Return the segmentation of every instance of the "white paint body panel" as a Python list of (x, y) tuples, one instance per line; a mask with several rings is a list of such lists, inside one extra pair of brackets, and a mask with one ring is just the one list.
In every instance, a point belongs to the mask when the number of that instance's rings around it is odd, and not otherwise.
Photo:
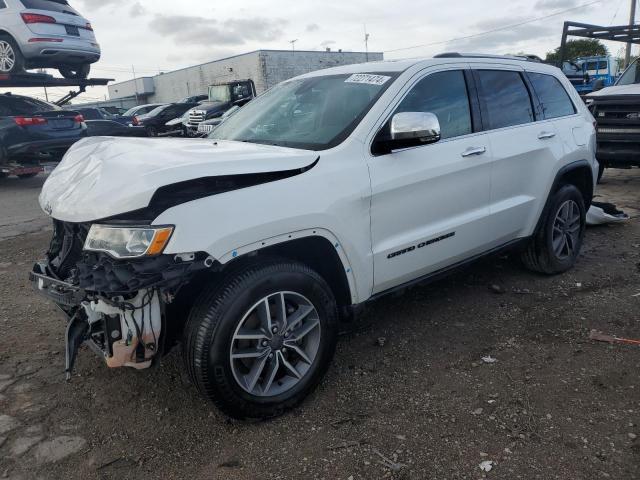
[[(572, 161), (587, 160), (597, 176), (593, 119), (570, 84), (557, 69), (529, 62), (504, 60), (430, 59), (345, 66), (305, 75), (310, 76), (341, 73), (395, 72), (399, 75), (346, 140), (335, 148), (318, 152), (234, 142), (214, 142), (210, 140), (97, 138), (81, 141), (72, 148), (44, 186), (40, 201), (55, 219), (76, 222), (88, 222), (145, 207), (158, 187), (200, 177), (289, 170), (307, 167), (320, 158), (311, 170), (285, 179), (195, 200), (170, 208), (152, 222), (157, 225), (172, 224), (176, 229), (164, 253), (173, 254), (203, 251), (225, 264), (234, 258), (277, 243), (308, 236), (324, 237), (336, 248), (348, 278), (353, 303), (361, 303), (373, 295), (533, 233), (557, 173)], [(375, 157), (370, 152), (373, 138), (411, 86), (425, 75), (447, 69), (493, 68), (499, 66), (519, 71), (530, 70), (555, 75), (569, 92), (579, 113), (560, 119), (534, 122), (527, 125), (471, 134)], [(455, 231), (455, 235), (407, 254), (389, 258), (388, 254)], [(461, 153), (470, 147), (485, 147), (485, 154), (462, 158)], [(555, 136), (544, 140), (537, 138), (540, 132), (553, 132)]]

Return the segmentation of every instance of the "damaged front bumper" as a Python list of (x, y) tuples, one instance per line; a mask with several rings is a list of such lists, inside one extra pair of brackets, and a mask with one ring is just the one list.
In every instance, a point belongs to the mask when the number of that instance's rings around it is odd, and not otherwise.
[(179, 289), (196, 274), (211, 267), (212, 259), (202, 254), (191, 254), (172, 256), (160, 256), (143, 260), (119, 261), (102, 254), (84, 253), (77, 261), (68, 278), (59, 279), (48, 261), (36, 263), (29, 277), (35, 290), (55, 303), (65, 314), (68, 319), (66, 334), (66, 376), (70, 378), (79, 347), (84, 343), (105, 360), (109, 368), (128, 367), (139, 369), (149, 368), (164, 349), (163, 327), (166, 321), (166, 306), (172, 302)]

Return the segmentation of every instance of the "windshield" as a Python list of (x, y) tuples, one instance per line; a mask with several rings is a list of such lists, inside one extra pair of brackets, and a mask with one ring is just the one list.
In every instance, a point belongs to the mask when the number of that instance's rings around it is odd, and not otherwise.
[(228, 85), (220, 85), (216, 86), (209, 86), (209, 101), (214, 102), (220, 102), (225, 103), (231, 100), (230, 94), (230, 90)]
[(640, 70), (638, 67), (638, 60), (635, 60), (625, 71), (616, 84), (618, 86), (625, 85), (629, 85), (633, 84), (640, 83)]
[(396, 74), (346, 74), (342, 75), (323, 76), (289, 81), (278, 85), (263, 95), (248, 103), (212, 132), (209, 138), (267, 144), (312, 150), (322, 150), (336, 146), (344, 140), (355, 128), (372, 106), (392, 82)]

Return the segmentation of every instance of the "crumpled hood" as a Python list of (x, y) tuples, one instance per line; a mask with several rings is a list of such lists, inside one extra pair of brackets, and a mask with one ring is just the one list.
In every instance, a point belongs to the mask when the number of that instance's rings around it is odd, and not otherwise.
[(280, 147), (229, 141), (217, 141), (206, 139), (159, 139), (100, 137), (93, 137), (76, 142), (46, 181), (39, 198), (41, 208), (52, 217), (62, 221), (85, 222), (106, 218), (146, 207), (157, 189), (163, 186), (203, 177), (292, 170), (307, 167), (318, 158), (317, 152)]
[(598, 91), (590, 93), (585, 97), (590, 98), (605, 96), (622, 95), (640, 95), (640, 84), (632, 84), (628, 85), (614, 86), (604, 88)]

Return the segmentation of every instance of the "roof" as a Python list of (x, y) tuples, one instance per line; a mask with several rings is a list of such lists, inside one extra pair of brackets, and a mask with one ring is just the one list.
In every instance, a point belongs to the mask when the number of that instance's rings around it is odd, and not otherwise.
[(524, 57), (477, 54), (447, 54), (442, 56), (413, 58), (409, 59), (395, 60), (388, 60), (340, 66), (320, 70), (302, 75), (298, 78), (326, 75), (354, 73), (398, 73), (403, 72), (413, 67), (426, 68), (434, 66), (452, 63), (491, 63), (510, 64), (519, 66), (529, 69), (533, 68), (543, 70), (553, 71), (558, 69), (552, 66), (528, 59)]

